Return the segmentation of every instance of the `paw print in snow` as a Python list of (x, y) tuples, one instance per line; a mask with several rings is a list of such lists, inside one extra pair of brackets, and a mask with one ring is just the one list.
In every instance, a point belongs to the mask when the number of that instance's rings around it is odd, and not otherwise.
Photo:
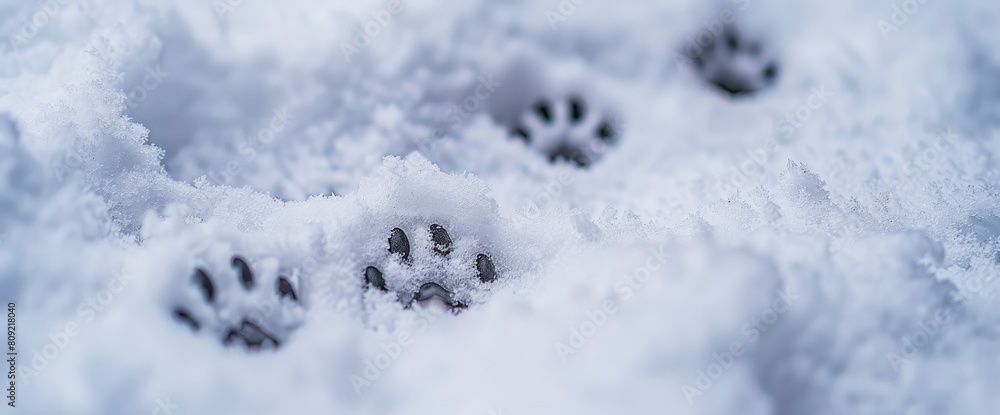
[(539, 100), (528, 110), (521, 115), (520, 120), (511, 127), (510, 132), (511, 136), (522, 140), (529, 146), (543, 154), (553, 163), (564, 161), (573, 163), (579, 167), (587, 167), (596, 162), (609, 146), (617, 142), (619, 137), (621, 124), (617, 118), (607, 114), (603, 114), (589, 107), (579, 95), (570, 97), (553, 101), (545, 98)]
[(702, 78), (712, 85), (733, 96), (749, 95), (774, 84), (779, 74), (779, 64), (760, 40), (750, 38), (734, 27), (728, 25), (709, 45), (702, 48), (700, 52), (688, 50), (687, 54), (695, 53), (692, 59), (695, 68)]
[(236, 278), (221, 280), (217, 279), (204, 267), (197, 267), (192, 275), (191, 288), (183, 302), (174, 309), (174, 317), (197, 331), (204, 330), (219, 336), (225, 345), (241, 344), (249, 350), (272, 349), (279, 347), (303, 320), (303, 308), (293, 280), (285, 275), (277, 275), (263, 284), (255, 274), (247, 260), (238, 255), (231, 258), (229, 269), (216, 273)]
[(414, 302), (424, 306), (437, 305), (456, 313), (467, 308), (471, 297), (467, 292), (493, 282), (497, 279), (497, 272), (492, 257), (482, 253), (475, 254), (475, 259), (466, 264), (465, 259), (471, 259), (472, 251), (458, 252), (450, 234), (441, 225), (433, 224), (425, 231), (417, 229), (412, 233), (426, 239), (417, 245), (431, 252), (411, 255), (411, 241), (401, 228), (392, 228), (388, 238), (388, 254), (379, 267), (369, 266), (362, 272), (366, 289), (395, 293), (400, 302), (406, 307), (411, 307)]

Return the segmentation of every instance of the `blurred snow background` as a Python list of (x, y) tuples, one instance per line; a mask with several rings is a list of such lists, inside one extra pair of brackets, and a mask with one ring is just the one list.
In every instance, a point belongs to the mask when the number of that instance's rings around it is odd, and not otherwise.
[[(719, 414), (993, 414), (1000, 405), (995, 389), (1000, 375), (1000, 308), (997, 304), (1000, 124), (1000, 5), (986, 0), (796, 2), (784, 0), (682, 1), (341, 2), (230, 0), (174, 1), (0, 1), (0, 6), (0, 284), (1, 301), (18, 303), (18, 412), (40, 414), (446, 413), (451, 414), (646, 413)], [(217, 338), (192, 333), (169, 315), (197, 263), (232, 252), (271, 258), (301, 280), (308, 317), (280, 351), (253, 354), (222, 348)], [(478, 296), (485, 302), (456, 317), (421, 314), (361, 289), (361, 272), (392, 226), (428, 223), (447, 220), (454, 235), (488, 249), (497, 258), (502, 280)], [(538, 99), (580, 93), (591, 106), (622, 116), (622, 138), (589, 170), (553, 163), (508, 136), (508, 123)], [(738, 16), (740, 26), (768, 40), (783, 69), (775, 87), (741, 100), (724, 96), (675, 61), (676, 55), (726, 11)], [(474, 94), (483, 83), (496, 86), (485, 99)]]

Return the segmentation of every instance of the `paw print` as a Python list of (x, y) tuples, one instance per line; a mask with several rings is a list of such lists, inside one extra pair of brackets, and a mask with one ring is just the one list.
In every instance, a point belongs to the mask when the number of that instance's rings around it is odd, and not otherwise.
[(564, 161), (573, 163), (579, 167), (587, 167), (596, 161), (610, 145), (615, 143), (619, 137), (621, 124), (616, 118), (589, 108), (586, 102), (577, 95), (558, 100), (540, 99), (527, 111), (521, 115), (520, 120), (511, 127), (510, 132), (511, 136), (522, 140), (528, 145), (543, 154), (553, 163)]
[(238, 255), (231, 258), (229, 269), (217, 274), (235, 274), (232, 280), (216, 280), (205, 267), (197, 267), (191, 276), (191, 287), (181, 304), (174, 309), (174, 317), (197, 332), (204, 330), (220, 337), (224, 345), (241, 344), (249, 350), (276, 349), (302, 321), (302, 306), (292, 278), (277, 274), (272, 283), (261, 284), (247, 260)]
[[(479, 253), (467, 264), (464, 260), (471, 257), (471, 251), (459, 251), (446, 229), (439, 224), (432, 224), (426, 231), (418, 230), (414, 233), (424, 238), (416, 245), (431, 251), (421, 257), (411, 256), (411, 241), (401, 228), (395, 228), (390, 231), (388, 239), (388, 255), (381, 267), (369, 266), (362, 272), (366, 289), (394, 292), (401, 303), (408, 308), (415, 302), (423, 306), (437, 305), (456, 313), (467, 308), (471, 297), (467, 292), (494, 282), (498, 277), (491, 255)], [(390, 274), (396, 278), (387, 278)]]
[(779, 74), (779, 66), (776, 60), (764, 46), (760, 40), (750, 38), (732, 26), (728, 26), (714, 40), (692, 59), (696, 69), (704, 80), (733, 96), (748, 95), (774, 84)]

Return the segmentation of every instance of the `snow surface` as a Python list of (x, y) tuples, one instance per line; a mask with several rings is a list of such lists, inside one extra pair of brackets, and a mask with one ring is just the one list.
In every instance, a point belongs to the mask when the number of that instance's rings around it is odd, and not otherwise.
[[(613, 413), (746, 414), (995, 414), (1000, 406), (1000, 316), (996, 278), (1000, 273), (1000, 47), (1000, 4), (987, 0), (798, 2), (787, 0), (526, 2), (405, 0), (396, 14), (387, 2), (74, 0), (0, 3), (0, 159), (0, 302), (14, 301), (18, 310), (18, 414), (253, 414), (262, 413), (494, 414)], [(255, 353), (221, 347), (218, 337), (193, 332), (170, 317), (173, 306), (185, 300), (194, 266), (220, 266), (235, 252), (258, 259), (266, 279), (286, 271), (301, 285), (304, 316), (278, 351)], [(385, 254), (385, 236), (392, 227), (420, 229), (431, 223), (443, 223), (456, 241), (457, 266), (445, 273), (475, 305), (457, 317), (404, 309), (391, 296), (363, 291), (362, 269)], [(620, 116), (622, 136), (589, 170), (554, 164), (507, 134), (507, 127), (538, 98), (581, 94), (592, 107)], [(774, 88), (733, 101), (675, 62), (675, 53), (724, 10), (737, 14), (741, 26), (765, 39), (783, 66)], [(480, 251), (494, 256), (501, 278), (487, 288), (459, 278)], [(344, 55), (357, 32), (387, 15), (392, 19), (357, 53)], [(487, 97), (476, 98), (476, 88), (491, 79), (500, 84)], [(447, 114), (467, 101), (475, 109)], [(225, 311), (236, 320), (245, 304)]]

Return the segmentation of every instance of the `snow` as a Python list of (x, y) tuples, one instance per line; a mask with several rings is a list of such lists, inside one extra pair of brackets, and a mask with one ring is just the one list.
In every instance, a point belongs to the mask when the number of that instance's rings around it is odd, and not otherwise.
[[(1000, 270), (999, 58), (996, 2), (793, 2), (788, 0), (569, 2), (327, 2), (62, 0), (0, 3), (0, 168), (0, 301), (18, 304), (17, 409), (30, 414), (466, 413), (471, 414), (631, 413), (733, 414), (993, 414), (1000, 405), (995, 389), (1000, 373), (997, 293)], [(766, 40), (782, 71), (775, 86), (739, 100), (724, 96), (674, 59), (725, 10), (738, 16), (742, 28)], [(507, 133), (538, 98), (562, 99), (581, 95), (592, 111), (613, 115), (622, 136), (588, 169), (555, 163)], [(220, 330), (258, 308), (266, 293), (240, 297), (225, 290), (237, 281), (226, 265), (234, 253), (250, 258), (265, 286), (288, 274), (301, 290), (302, 306), (275, 314), (276, 329), (287, 339), (279, 350), (254, 353), (223, 347), (215, 334), (193, 332), (170, 315), (177, 304), (199, 309)], [(413, 291), (432, 272), (473, 306), (458, 316), (403, 308), (392, 295), (363, 289), (362, 271), (378, 263), (392, 288)], [(191, 273), (197, 266), (213, 271), (224, 294), (216, 311), (192, 294)], [(412, 237), (414, 261), (408, 268), (386, 260), (385, 237), (396, 226)], [(447, 262), (429, 255), (428, 225), (447, 227), (456, 247)], [(487, 286), (468, 278), (480, 252), (494, 258), (500, 278)]]

